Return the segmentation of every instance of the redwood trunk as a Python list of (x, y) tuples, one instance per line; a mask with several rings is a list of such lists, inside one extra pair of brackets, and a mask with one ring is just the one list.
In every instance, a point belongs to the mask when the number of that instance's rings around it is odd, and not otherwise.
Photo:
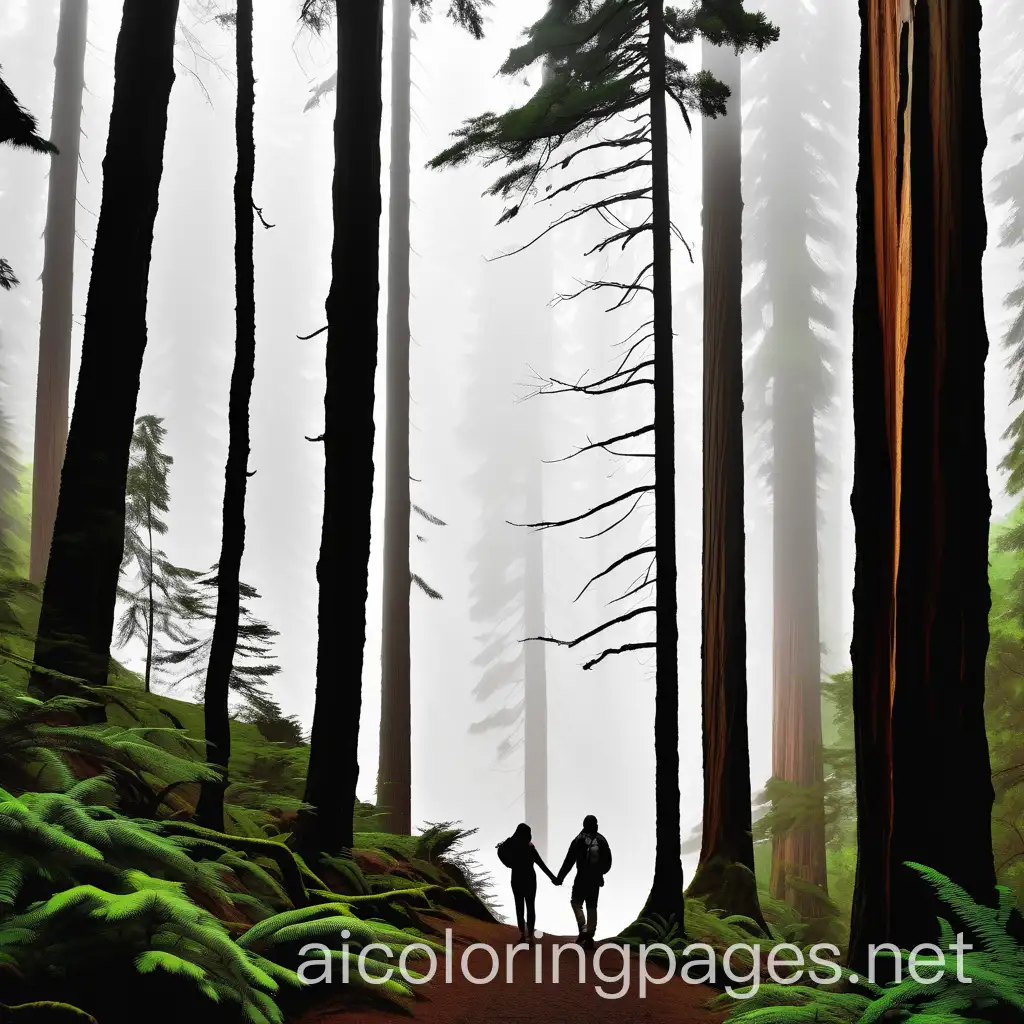
[(204, 693), (204, 722), (208, 764), (220, 771), (219, 781), (203, 783), (196, 812), (203, 826), (220, 831), (224, 830), (224, 795), (228, 782), (227, 772), (230, 753), (229, 691), (238, 635), (241, 567), (245, 543), (245, 507), (250, 447), (249, 411), (255, 366), (255, 302), (253, 185), (255, 170), (254, 114), (255, 88), (253, 61), (253, 0), (239, 0), (236, 10), (236, 58), (238, 82), (236, 113), (237, 166), (234, 189), (236, 297), (236, 340), (228, 409), (229, 436), (222, 520), (222, 542), (217, 574), (217, 605)]
[(731, 47), (720, 48), (703, 42), (703, 66), (732, 89), (726, 117), (703, 120), (702, 134), (704, 314), (703, 323), (703, 480), (702, 701), (704, 781), (703, 836), (698, 870), (688, 893), (694, 896), (714, 896), (716, 906), (761, 920), (754, 874), (746, 683), (744, 472), (742, 419), (743, 397), (741, 295), (742, 287), (742, 238), (740, 60)]
[(317, 573), (319, 592), (316, 696), (305, 799), (315, 810), (303, 817), (301, 841), (307, 852), (325, 851), (332, 854), (351, 846), (358, 771), (358, 745), (373, 481), (374, 381), (377, 362), (378, 257), (381, 209), (380, 154), (383, 0), (339, 0), (337, 11), (339, 58), (333, 194), (334, 234), (331, 289), (326, 303), (327, 335), (324, 447), (325, 479), (323, 531)]
[(656, 641), (657, 658), (654, 717), (656, 840), (654, 877), (643, 915), (674, 916), (682, 929), (684, 918), (683, 880), (680, 832), (677, 577), (675, 542), (675, 444), (670, 213), (666, 95), (666, 68), (664, 0), (650, 0), (648, 54), (651, 88), (650, 108), (652, 183), (654, 385), (654, 424), (656, 493), (655, 526), (657, 540)]
[(88, 0), (62, 0), (55, 58), (55, 78), (51, 139), (60, 151), (51, 158), (42, 279), (42, 299), (37, 380), (30, 553), (30, 580), (39, 583), (45, 576), (59, 494), (61, 471), (67, 438), (73, 303), (77, 194), (88, 14)]
[(989, 825), (993, 796), (983, 714), (988, 608), (987, 550), (990, 509), (984, 428), (984, 364), (988, 346), (981, 291), (981, 262), (987, 236), (980, 168), (985, 144), (980, 89), (980, 6), (977, 0), (918, 0), (912, 31), (883, 0), (862, 0), (861, 171), (858, 182), (858, 278), (854, 326), (856, 580), (855, 584), (854, 693), (858, 771), (858, 866), (850, 954), (854, 964), (864, 963), (868, 943), (892, 941), (908, 946), (935, 938), (935, 906), (928, 887), (903, 865), (907, 860), (928, 864), (949, 876), (979, 901), (991, 901), (995, 882)]
[(392, 0), (392, 77), (386, 373), (387, 405), (385, 448), (385, 510), (384, 527), (381, 704), (377, 806), (384, 811), (383, 828), (387, 833), (407, 835), (412, 829), (411, 812), (410, 499), (409, 416), (409, 360), (410, 338), (409, 311), (410, 194), (409, 175), (410, 151), (411, 29), (409, 0)]
[[(117, 586), (124, 543), (125, 486), (142, 363), (147, 341), (146, 308), (154, 224), (157, 213), (169, 99), (174, 77), (173, 49), (178, 0), (125, 0), (115, 57), (115, 84), (104, 169), (103, 196), (95, 245), (79, 379), (62, 474), (60, 494), (38, 628), (35, 660), (43, 667), (99, 685), (107, 682)], [(48, 692), (63, 685), (57, 678), (36, 672), (34, 689)]]

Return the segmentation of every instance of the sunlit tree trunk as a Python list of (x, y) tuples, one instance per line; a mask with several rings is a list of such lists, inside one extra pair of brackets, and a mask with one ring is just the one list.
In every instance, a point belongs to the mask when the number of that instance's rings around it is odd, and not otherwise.
[(228, 782), (227, 772), (230, 753), (229, 691), (238, 637), (241, 564), (244, 552), (246, 527), (245, 510), (250, 444), (249, 411), (255, 367), (255, 302), (253, 182), (255, 176), (253, 30), (253, 0), (239, 0), (236, 10), (236, 58), (238, 82), (236, 129), (237, 166), (234, 189), (236, 291), (236, 340), (228, 409), (229, 440), (225, 474), (221, 549), (217, 573), (217, 605), (204, 693), (204, 723), (208, 763), (220, 772), (219, 780), (204, 783), (196, 812), (206, 828), (224, 830), (224, 795)]
[(358, 773), (358, 738), (361, 709), (371, 509), (373, 487), (374, 383), (377, 361), (378, 259), (381, 208), (380, 154), (383, 0), (339, 0), (337, 11), (339, 66), (335, 128), (335, 171), (332, 195), (334, 228), (331, 287), (326, 304), (327, 334), (324, 446), (325, 484), (322, 538), (317, 573), (319, 589), (316, 699), (311, 732), (310, 758), (304, 799), (315, 809), (300, 820), (300, 841), (306, 851), (335, 853), (351, 845)]
[[(713, 895), (717, 906), (761, 920), (757, 896), (751, 832), (751, 798), (747, 718), (745, 584), (742, 330), (742, 239), (740, 57), (729, 47), (720, 48), (704, 41), (702, 66), (732, 90), (726, 116), (702, 121), (704, 315), (703, 328), (703, 572), (702, 595), (702, 693), (704, 792), (702, 848), (697, 873), (688, 891), (692, 896)], [(662, 587), (661, 551), (659, 545), (659, 595)]]
[[(173, 49), (178, 0), (125, 0), (115, 55), (114, 95), (104, 164), (103, 196), (96, 236), (79, 378), (62, 474), (59, 500), (39, 622), (35, 661), (43, 667), (99, 685), (107, 682), (117, 586), (124, 542), (125, 486), (142, 363), (147, 341), (147, 290), (166, 132), (168, 103), (174, 78)], [(49, 691), (62, 685), (56, 677), (35, 673), (33, 689)]]
[(981, 264), (987, 233), (980, 169), (986, 140), (980, 97), (979, 0), (919, 0), (915, 8), (881, 0), (862, 0), (861, 167), (858, 183), (858, 278), (854, 314), (855, 480), (853, 497), (857, 550), (853, 660), (858, 783), (858, 860), (850, 954), (855, 965), (865, 962), (868, 943), (892, 941), (908, 946), (934, 938), (935, 916), (929, 889), (903, 862), (923, 862), (945, 873), (980, 901), (991, 901), (994, 882), (990, 820), (993, 795), (983, 715), (988, 607), (987, 549), (990, 510), (984, 427), (984, 364), (988, 346), (982, 298)]
[(60, 487), (60, 476), (67, 437), (76, 231), (77, 192), (88, 15), (88, 0), (62, 0), (57, 41), (51, 139), (60, 151), (51, 158), (43, 272), (33, 463), (32, 510), (30, 552), (30, 580), (40, 583), (45, 575)]
[(392, 0), (391, 157), (389, 207), (388, 296), (386, 359), (385, 511), (384, 526), (381, 706), (377, 803), (384, 812), (382, 828), (393, 834), (410, 834), (412, 826), (411, 816), (410, 497), (409, 420), (409, 363), (410, 333), (409, 314), (410, 192), (409, 175), (410, 153), (411, 33), (409, 0)]

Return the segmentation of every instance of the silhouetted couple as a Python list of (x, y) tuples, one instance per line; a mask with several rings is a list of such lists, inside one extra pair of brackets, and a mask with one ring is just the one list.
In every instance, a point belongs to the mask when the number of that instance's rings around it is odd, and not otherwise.
[(532, 942), (535, 934), (535, 901), (537, 884), (535, 866), (539, 866), (555, 886), (560, 886), (572, 868), (576, 869), (570, 900), (578, 925), (577, 941), (586, 948), (592, 948), (596, 928), (599, 891), (604, 884), (604, 875), (610, 870), (612, 859), (608, 841), (599, 833), (596, 816), (588, 815), (583, 822), (583, 830), (572, 840), (557, 878), (548, 868), (532, 843), (532, 831), (526, 823), (519, 825), (513, 835), (497, 846), (500, 861), (511, 869), (511, 881), (515, 903), (517, 920), (522, 942)]

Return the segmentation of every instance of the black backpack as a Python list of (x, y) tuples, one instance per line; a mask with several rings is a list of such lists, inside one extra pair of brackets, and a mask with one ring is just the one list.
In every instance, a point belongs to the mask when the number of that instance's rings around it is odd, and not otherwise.
[(514, 854), (512, 840), (512, 836), (495, 845), (498, 857), (502, 864), (510, 868), (514, 866)]

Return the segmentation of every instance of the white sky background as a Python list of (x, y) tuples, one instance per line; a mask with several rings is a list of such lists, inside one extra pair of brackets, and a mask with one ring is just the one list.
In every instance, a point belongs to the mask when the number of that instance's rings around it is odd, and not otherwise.
[[(527, 87), (494, 75), (520, 29), (544, 10), (544, 0), (496, 3), (485, 41), (475, 42), (444, 19), (414, 27), (412, 165), (412, 395), (414, 500), (450, 523), (413, 550), (414, 568), (446, 596), (440, 603), (413, 592), (415, 817), (418, 822), (457, 819), (479, 828), (483, 861), (505, 887), (492, 847), (520, 821), (522, 784), (514, 760), (495, 764), (496, 735), (466, 735), (482, 710), (472, 699), (476, 627), (468, 620), (468, 545), (482, 528), (465, 485), (472, 463), (460, 439), (467, 374), (462, 355), (472, 339), (480, 287), (516, 287), (523, 303), (545, 303), (552, 295), (520, 288), (515, 259), (486, 268), (484, 258), (523, 240), (540, 218), (495, 229), (501, 203), (480, 195), (493, 173), (474, 168), (440, 174), (422, 168), (465, 117), (521, 100)], [(322, 507), (322, 448), (303, 440), (323, 427), (323, 339), (295, 340), (322, 326), (330, 274), (333, 93), (317, 110), (301, 112), (310, 87), (334, 71), (334, 43), (299, 37), (294, 2), (259, 0), (255, 17), (257, 201), (275, 229), (256, 227), (257, 353), (244, 578), (260, 590), (259, 614), (281, 631), (277, 654), (284, 669), (273, 689), (284, 710), (310, 722), (316, 671), (316, 565)], [(178, 46), (182, 63), (172, 96), (150, 288), (149, 339), (138, 411), (164, 416), (174, 466), (168, 554), (179, 563), (203, 569), (218, 558), (228, 389), (234, 342), (233, 228), (234, 118), (233, 37), (208, 24), (195, 28), (216, 66)], [(551, 850), (543, 851), (554, 871), (583, 814), (596, 812), (617, 856), (602, 899), (603, 930), (626, 925), (646, 894), (653, 857), (652, 662), (620, 657), (585, 675), (578, 670), (588, 652), (549, 650)], [(43, 159), (0, 150), (0, 225), (24, 285), (0, 299), (5, 403), (26, 458), (30, 453), (47, 166)], [(80, 188), (75, 375), (113, 84), (113, 57), (122, 6), (114, 0), (92, 0)], [(700, 546), (681, 539), (679, 553), (682, 809), (684, 835), (701, 814), (699, 666)], [(0, 57), (8, 83), (48, 132), (57, 0), (2, 0)], [(995, 516), (1012, 508), (996, 468), (1004, 450), (1010, 386), (999, 341), (1006, 322), (1001, 300), (1012, 280), (1017, 257), (996, 248), (1001, 211), (991, 209), (984, 281), (992, 352), (988, 365), (989, 460)], [(699, 404), (699, 323), (688, 322), (676, 304), (680, 538), (699, 536)], [(770, 606), (752, 596), (771, 586), (752, 551), (748, 555), (751, 761), (755, 793), (770, 773)], [(379, 686), (381, 488), (374, 504), (361, 738), (362, 796), (371, 799), (376, 771)], [(695, 267), (678, 246), (674, 269), (677, 293), (699, 279), (700, 197), (699, 126), (690, 138), (677, 117), (673, 131), (673, 215), (695, 250)], [(575, 611), (569, 604), (601, 555), (574, 541), (579, 531), (549, 538), (549, 627), (561, 636), (585, 630), (600, 606)], [(390, 12), (385, 14), (381, 311), (386, 308), (386, 261)], [(567, 933), (573, 927), (565, 891), (541, 881), (538, 926)], [(574, 512), (572, 483), (546, 470), (548, 515)], [(585, 439), (563, 418), (544, 457), (557, 459)], [(986, 180), (1005, 162), (1006, 141), (991, 127)], [(575, 249), (561, 243), (556, 287), (570, 289)], [(579, 340), (558, 314), (569, 361)], [(383, 439), (383, 389), (378, 387), (377, 436)], [(847, 573), (853, 573), (852, 535), (846, 526)], [(853, 232), (843, 260), (852, 265)], [(855, 34), (836, 46), (857, 47)]]

